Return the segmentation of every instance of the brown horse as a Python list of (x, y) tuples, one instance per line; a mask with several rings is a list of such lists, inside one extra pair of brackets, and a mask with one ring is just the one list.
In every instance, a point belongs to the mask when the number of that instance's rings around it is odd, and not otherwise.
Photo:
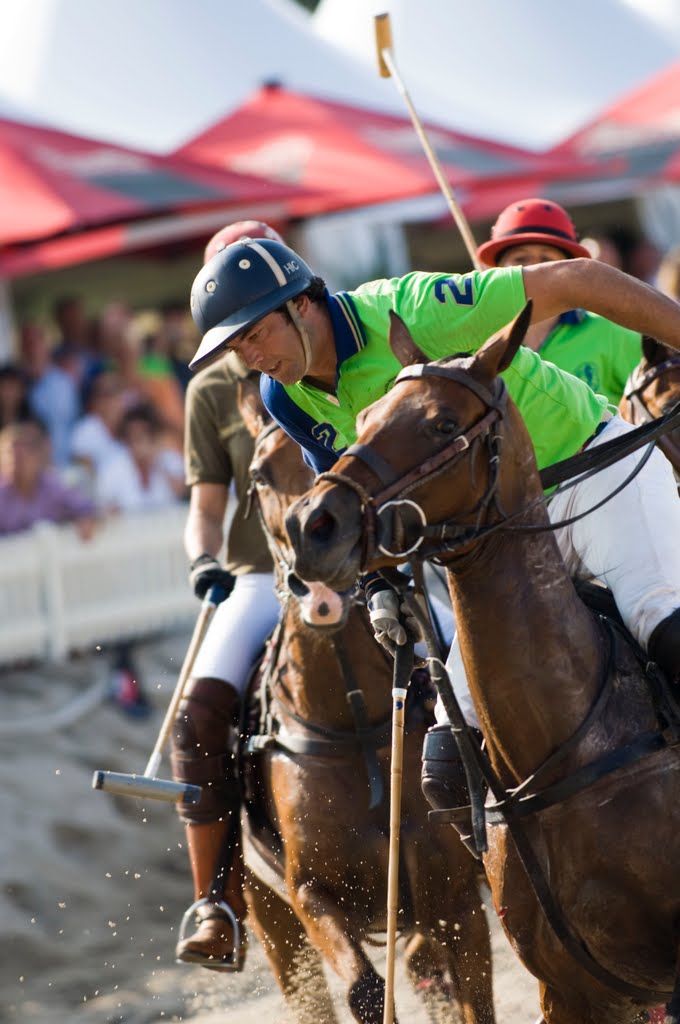
[[(380, 800), (374, 775), (389, 780), (392, 660), (375, 641), (364, 607), (344, 597), (345, 618), (338, 614), (339, 596), (325, 588), (321, 595), (290, 577), (291, 550), (283, 521), (290, 503), (310, 487), (314, 476), (302, 460), (300, 449), (274, 423), (266, 427), (259, 395), (245, 381), (239, 400), (246, 425), (257, 439), (251, 471), (255, 495), (272, 550), (283, 607), (279, 638), (269, 652), (271, 738), (262, 742), (250, 772), (256, 781), (266, 820), (275, 824), (283, 846), (276, 864), (270, 853), (262, 856), (262, 836), (251, 820), (245, 822), (248, 912), (282, 990), (301, 1021), (335, 1021), (316, 950), (346, 983), (349, 1007), (357, 1022), (383, 1024), (383, 983), (361, 943), (374, 931), (384, 931), (388, 859), (389, 785)], [(409, 977), (422, 992), (432, 1020), (487, 1024), (494, 1022), (488, 925), (481, 909), (477, 866), (450, 828), (431, 830), (419, 785), (420, 753), (428, 715), (416, 706), (406, 735), (403, 796), (403, 878), (400, 932), (413, 935), (405, 950)], [(369, 773), (373, 778), (373, 807), (369, 807)], [(357, 739), (356, 723), (363, 729), (361, 742)]]
[[(491, 339), (476, 355), (406, 368), (391, 391), (359, 417), (359, 440), (291, 511), (287, 521), (299, 573), (342, 589), (360, 572), (387, 565), (378, 545), (391, 552), (412, 548), (419, 534), (423, 556), (436, 554), (447, 566), (463, 662), (490, 759), (489, 777), (497, 804), (505, 797), (506, 815), (486, 808), (488, 847), (484, 860), (496, 910), (513, 946), (526, 967), (539, 979), (543, 1015), (548, 1024), (629, 1024), (642, 1018), (642, 1008), (672, 1001), (668, 1020), (678, 1021), (680, 805), (677, 729), (663, 735), (643, 667), (616, 629), (586, 609), (566, 571), (549, 525), (532, 445), (522, 419), (498, 376), (510, 363), (526, 331), (527, 311), (510, 328)], [(401, 322), (393, 318), (392, 347), (402, 364), (427, 363)], [(625, 765), (609, 771), (604, 755)], [(380, 511), (390, 498), (390, 520)], [(528, 779), (514, 799), (508, 795)], [(401, 502), (405, 515), (393, 514)]]
[[(643, 358), (628, 380), (619, 408), (622, 416), (635, 426), (662, 416), (680, 401), (680, 354), (645, 336), (642, 344)], [(680, 427), (661, 436), (657, 443), (673, 466), (677, 480), (680, 486)]]

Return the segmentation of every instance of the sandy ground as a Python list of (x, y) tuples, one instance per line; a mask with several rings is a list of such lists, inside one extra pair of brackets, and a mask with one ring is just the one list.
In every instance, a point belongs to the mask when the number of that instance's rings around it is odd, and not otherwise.
[[(108, 656), (89, 652), (63, 666), (33, 666), (3, 670), (0, 736), (0, 1021), (27, 1024), (163, 1024), (180, 1020), (200, 1024), (276, 1024), (290, 1020), (259, 946), (251, 940), (246, 970), (238, 976), (175, 965), (173, 952), (181, 916), (192, 894), (181, 828), (171, 805), (110, 796), (90, 789), (93, 770), (142, 771), (152, 748), (188, 642), (188, 634), (146, 642), (137, 648), (137, 662), (154, 710), (151, 719), (130, 719), (116, 706), (96, 696), (103, 693), (108, 675)], [(493, 938), (497, 1019), (505, 1024), (533, 1024), (538, 1014), (536, 984), (514, 957), (488, 905)], [(398, 964), (396, 1003), (401, 1021), (426, 1021), (422, 1007), (402, 978)], [(350, 1022), (340, 985), (330, 978), (340, 1021)], [(381, 971), (382, 957), (378, 950), (375, 961)], [(159, 774), (168, 778), (167, 764)]]

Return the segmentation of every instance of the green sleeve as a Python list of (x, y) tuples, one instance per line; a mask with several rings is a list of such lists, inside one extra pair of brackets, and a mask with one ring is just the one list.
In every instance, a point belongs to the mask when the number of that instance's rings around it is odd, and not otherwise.
[(460, 352), (471, 353), (477, 351), (490, 337), (509, 323), (523, 307), (526, 301), (521, 266), (459, 275), (437, 275), (411, 274), (400, 280), (395, 293), (395, 309), (409, 327), (416, 342), (429, 358), (436, 359)]

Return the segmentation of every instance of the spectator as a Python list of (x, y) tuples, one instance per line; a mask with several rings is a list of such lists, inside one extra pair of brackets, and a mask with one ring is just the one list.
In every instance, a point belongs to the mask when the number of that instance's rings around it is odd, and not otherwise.
[(38, 522), (46, 520), (57, 523), (74, 522), (82, 539), (89, 539), (93, 533), (96, 519), (94, 504), (84, 493), (63, 483), (55, 469), (50, 464), (50, 443), (47, 428), (36, 416), (5, 426), (0, 432), (0, 535), (11, 534), (28, 529)]
[(65, 467), (69, 461), (72, 430), (81, 410), (77, 388), (72, 377), (57, 365), (52, 358), (45, 329), (42, 325), (34, 321), (27, 321), (21, 327), (19, 340), (21, 369), (25, 372), (28, 383), (28, 400), (31, 413), (45, 423), (50, 436), (53, 462), (60, 468)]
[(24, 419), (29, 415), (28, 390), (26, 379), (18, 364), (8, 362), (0, 366), (0, 429), (7, 425)]
[(181, 395), (185, 393), (192, 375), (188, 367), (189, 360), (193, 354), (195, 328), (189, 316), (186, 302), (168, 302), (161, 309), (161, 322), (154, 344), (154, 350), (165, 352), (181, 389)]
[(91, 375), (83, 391), (83, 404), (87, 413), (75, 424), (71, 439), (71, 457), (89, 473), (94, 488), (97, 478), (112, 460), (125, 450), (117, 436), (125, 409), (123, 381), (115, 370), (100, 368)]
[(163, 347), (163, 341), (152, 336), (142, 344), (137, 332), (130, 310), (122, 303), (116, 302), (109, 305), (100, 316), (97, 326), (101, 358), (119, 371), (125, 386), (127, 407), (140, 403), (151, 404), (161, 425), (165, 444), (181, 452), (182, 448), (184, 419), (183, 392), (175, 376), (172, 365)]
[(161, 427), (153, 409), (147, 405), (138, 405), (128, 410), (123, 417), (120, 430), (120, 438), (123, 443), (123, 450), (106, 465), (98, 479), (97, 492), (100, 505), (107, 511), (137, 512), (165, 506), (183, 498), (186, 492), (183, 476), (183, 460), (179, 453), (163, 450), (160, 441)]
[(82, 386), (93, 364), (97, 362), (97, 356), (92, 347), (90, 326), (87, 319), (83, 303), (80, 297), (75, 295), (66, 295), (59, 298), (53, 306), (53, 316), (59, 335), (54, 354), (55, 364), (70, 375), (78, 389)]

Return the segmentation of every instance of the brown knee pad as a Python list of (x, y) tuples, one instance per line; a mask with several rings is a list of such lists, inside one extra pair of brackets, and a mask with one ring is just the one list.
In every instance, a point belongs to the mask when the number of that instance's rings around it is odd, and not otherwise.
[(240, 805), (240, 795), (234, 747), (240, 696), (231, 685), (221, 680), (209, 678), (193, 678), (188, 681), (186, 689), (179, 706), (173, 730), (172, 770), (175, 780), (200, 786), (203, 790), (200, 801), (193, 805), (178, 803), (178, 811), (183, 822), (199, 824), (216, 821)]

